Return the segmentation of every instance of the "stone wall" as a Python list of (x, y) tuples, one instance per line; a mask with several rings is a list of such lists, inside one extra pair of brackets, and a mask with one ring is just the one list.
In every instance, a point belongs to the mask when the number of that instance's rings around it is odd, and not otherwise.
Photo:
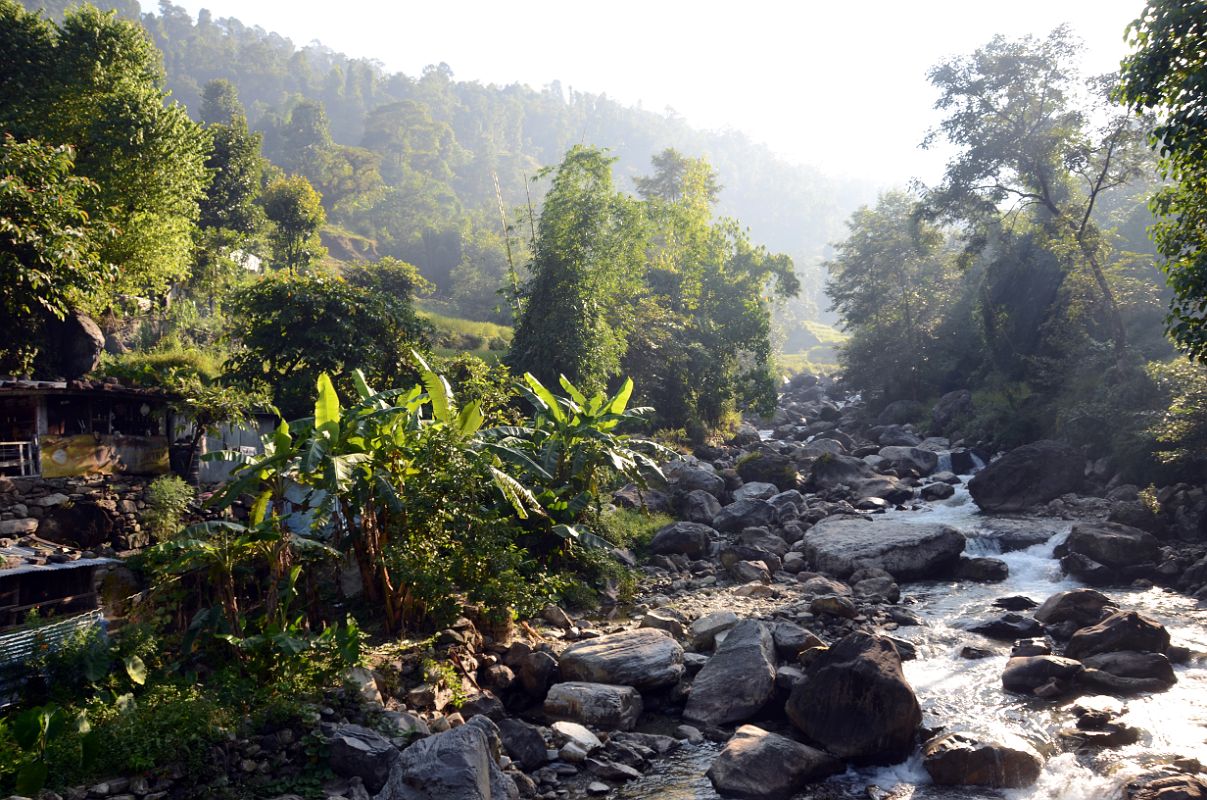
[(140, 522), (140, 513), (145, 506), (144, 494), (151, 477), (115, 476), (91, 476), (52, 479), (0, 477), (0, 539), (16, 539), (33, 534), (46, 540), (98, 552), (135, 550), (150, 544)]

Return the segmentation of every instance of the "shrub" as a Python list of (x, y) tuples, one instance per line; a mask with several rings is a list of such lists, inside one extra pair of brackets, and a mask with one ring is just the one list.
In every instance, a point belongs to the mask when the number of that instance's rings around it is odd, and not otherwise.
[(665, 514), (647, 512), (635, 509), (617, 509), (601, 516), (598, 523), (600, 535), (616, 546), (640, 551), (644, 550), (658, 530), (674, 522), (673, 518)]
[(194, 499), (194, 489), (176, 475), (163, 475), (150, 482), (145, 494), (146, 506), (142, 513), (142, 523), (155, 540), (161, 541), (171, 538), (179, 531), (187, 513), (190, 504)]

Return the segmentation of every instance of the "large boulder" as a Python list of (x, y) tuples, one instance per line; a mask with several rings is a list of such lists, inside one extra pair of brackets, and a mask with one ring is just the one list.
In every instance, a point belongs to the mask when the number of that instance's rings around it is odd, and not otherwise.
[(1093, 522), (1074, 525), (1065, 543), (1067, 550), (1087, 557), (1098, 563), (1114, 569), (1120, 569), (1158, 560), (1159, 542), (1151, 533), (1122, 524), (1110, 522)]
[(1113, 614), (1095, 625), (1083, 628), (1074, 633), (1066, 646), (1065, 654), (1068, 658), (1081, 659), (1099, 654), (1123, 651), (1133, 651), (1163, 653), (1169, 648), (1170, 638), (1165, 628), (1157, 621), (1135, 611), (1120, 611)]
[(967, 541), (959, 531), (946, 525), (880, 518), (874, 519), (832, 517), (821, 521), (805, 534), (804, 553), (817, 570), (844, 578), (861, 569), (874, 568), (885, 570), (901, 581), (938, 577), (956, 566)]
[(747, 483), (757, 482), (774, 484), (781, 491), (795, 489), (797, 485), (797, 470), (794, 462), (786, 456), (768, 452), (757, 452), (744, 457), (738, 461), (737, 468), (738, 475)]
[(650, 628), (640, 628), (591, 639), (572, 645), (563, 652), (560, 659), (561, 675), (567, 680), (632, 686), (641, 691), (674, 685), (684, 674), (683, 648), (667, 632)]
[(1051, 440), (1041, 440), (1012, 450), (976, 474), (968, 483), (968, 489), (973, 499), (982, 510), (988, 512), (1018, 512), (1049, 501), (1079, 488), (1084, 478), (1084, 457), (1069, 445)]
[(726, 488), (724, 479), (711, 468), (698, 464), (688, 464), (679, 469), (675, 483), (678, 490), (683, 493), (689, 493), (693, 491), (703, 491), (717, 498), (721, 498), (724, 494)]
[(544, 737), (536, 726), (514, 718), (504, 718), (497, 723), (502, 746), (507, 755), (525, 771), (530, 772), (542, 767), (548, 760), (548, 751)]
[(881, 449), (878, 455), (900, 474), (905, 475), (912, 472), (920, 476), (930, 475), (937, 468), (939, 461), (938, 455), (933, 452), (915, 447), (889, 446)]
[(697, 560), (708, 555), (712, 541), (717, 537), (717, 532), (709, 526), (695, 522), (676, 522), (659, 530), (650, 542), (649, 548), (652, 553), (666, 555), (681, 554)]
[(80, 379), (97, 368), (105, 345), (105, 337), (95, 322), (89, 317), (79, 312), (72, 311), (62, 320), (48, 319), (47, 332), (52, 358), (50, 365), (58, 375), (68, 380)]
[(1130, 784), (1127, 788), (1126, 795), (1127, 800), (1207, 800), (1207, 781), (1194, 775), (1179, 774), (1165, 776), (1148, 781)]
[(841, 485), (850, 486), (875, 477), (874, 471), (864, 460), (852, 456), (837, 454), (824, 454), (816, 459), (811, 466), (809, 481), (816, 491), (835, 489)]
[(401, 753), (392, 743), (377, 731), (354, 724), (344, 724), (333, 727), (328, 736), (328, 765), (335, 774), (346, 778), (359, 777), (368, 791), (374, 793), (379, 792), (386, 783), (395, 765), (401, 758)]
[(734, 611), (722, 610), (705, 615), (692, 622), (688, 630), (692, 646), (697, 651), (711, 649), (714, 645), (717, 635), (733, 628), (740, 620)]
[(760, 711), (774, 693), (776, 655), (773, 637), (767, 626), (756, 620), (748, 619), (740, 622), (730, 629), (721, 645), (693, 680), (690, 694), (684, 713), (685, 718), (712, 726), (726, 725), (749, 719)]
[(1083, 665), (1076, 660), (1047, 655), (1011, 657), (1008, 661), (1002, 676), (1003, 687), (1008, 691), (1024, 694), (1033, 694), (1039, 689), (1050, 686), (1057, 691), (1067, 690), (1071, 683), (1084, 669)]
[(1118, 651), (1085, 657), (1082, 661), (1087, 668), (1101, 671), (1120, 678), (1139, 679), (1152, 679), (1166, 685), (1172, 685), (1178, 681), (1167, 655), (1152, 652)]
[(742, 725), (710, 767), (707, 774), (717, 792), (723, 795), (758, 800), (765, 798), (785, 798), (798, 793), (810, 783), (818, 781), (843, 770), (842, 763), (829, 754), (777, 734), (771, 733), (752, 725)]
[(498, 729), (490, 719), (484, 716), (476, 716), (463, 725), (448, 731), (419, 740), (409, 746), (392, 766), (388, 779), (373, 800), (515, 800), (519, 797), (516, 784), (499, 766), (498, 761), (501, 748)]
[(553, 684), (546, 696), (543, 708), (545, 716), (551, 720), (574, 722), (596, 728), (610, 730), (633, 730), (643, 710), (641, 695), (633, 687), (575, 681)]
[(1007, 737), (1001, 742), (985, 742), (967, 733), (953, 732), (933, 740), (925, 747), (923, 765), (936, 784), (951, 786), (982, 786), (996, 788), (1021, 788), (1035, 784), (1044, 762), (1032, 746), (1017, 737)]
[(1053, 594), (1036, 609), (1033, 615), (1035, 619), (1046, 625), (1054, 625), (1067, 622), (1071, 622), (1079, 626), (1087, 626), (1097, 624), (1116, 610), (1114, 602), (1104, 594), (1092, 589), (1080, 588)]
[(931, 410), (931, 432), (937, 434), (946, 434), (952, 432), (956, 426), (972, 417), (975, 410), (971, 391), (964, 389), (947, 392), (938, 401)]
[(806, 668), (805, 677), (793, 688), (785, 709), (790, 720), (807, 737), (840, 758), (858, 763), (889, 764), (902, 760), (912, 751), (922, 717), (920, 707), (911, 686), (905, 678), (896, 646), (886, 638), (862, 633), (853, 633), (840, 640), (813, 659)]
[(777, 517), (777, 509), (765, 500), (750, 498), (745, 498), (734, 502), (722, 508), (720, 512), (712, 521), (712, 527), (721, 532), (726, 533), (736, 532), (749, 527), (765, 527), (775, 522)]
[(721, 505), (715, 496), (705, 491), (697, 489), (689, 492), (683, 497), (680, 506), (680, 516), (683, 520), (696, 523), (709, 524), (716, 515), (720, 513)]

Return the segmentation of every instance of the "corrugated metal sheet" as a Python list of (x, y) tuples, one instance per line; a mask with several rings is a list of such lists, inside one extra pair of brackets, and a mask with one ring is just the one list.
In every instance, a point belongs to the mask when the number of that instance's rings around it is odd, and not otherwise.
[(41, 626), (0, 636), (0, 708), (15, 702), (17, 693), (29, 676), (29, 666), (38, 648), (56, 649), (79, 631), (103, 624), (103, 613), (98, 609)]

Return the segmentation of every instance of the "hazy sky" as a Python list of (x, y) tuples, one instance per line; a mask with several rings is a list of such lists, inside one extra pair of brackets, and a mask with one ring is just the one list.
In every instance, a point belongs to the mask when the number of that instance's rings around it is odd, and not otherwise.
[(1124, 29), (1143, 7), (1143, 0), (871, 0), (837, 3), (813, 0), (728, 2), (664, 0), (589, 2), (441, 0), (379, 2), (368, 0), (175, 0), (195, 15), (200, 7), (287, 35), (299, 46), (317, 40), (338, 51), (379, 60), (387, 68), (416, 76), (425, 65), (447, 61), (458, 79), (543, 86), (553, 81), (660, 112), (670, 108), (698, 127), (739, 129), (791, 161), (814, 165), (832, 174), (860, 177), (884, 185), (938, 177), (943, 155), (920, 152), (916, 145), (937, 119), (931, 107), (936, 96), (924, 77), (929, 67), (946, 56), (969, 52), (999, 33), (1009, 36), (1044, 35), (1058, 24), (1069, 23), (1086, 44), (1085, 70), (1091, 73), (1113, 71), (1125, 52)]

